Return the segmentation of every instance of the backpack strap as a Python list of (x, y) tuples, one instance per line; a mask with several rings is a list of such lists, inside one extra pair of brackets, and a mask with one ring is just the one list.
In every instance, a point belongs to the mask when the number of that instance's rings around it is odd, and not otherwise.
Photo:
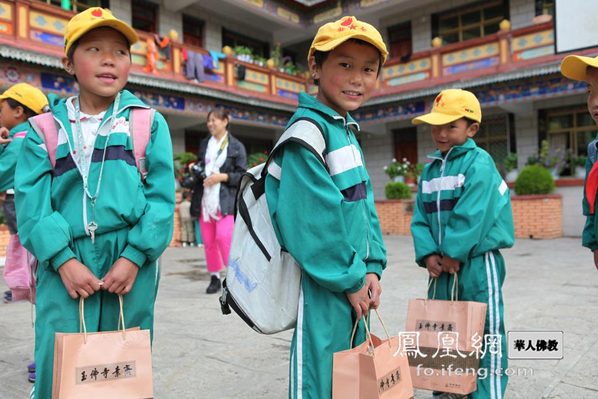
[(591, 160), (592, 164), (596, 162), (597, 154), (598, 150), (597, 148), (598, 140), (593, 140), (593, 141), (589, 143), (587, 148), (588, 158)]
[(279, 139), (270, 154), (262, 171), (262, 177), (267, 173), (278, 179), (281, 177), (281, 168), (273, 160), (275, 156), (287, 143), (292, 142), (298, 143), (312, 152), (328, 170), (325, 159), (326, 143), (320, 126), (315, 120), (308, 118), (298, 118), (292, 125), (288, 127)]
[(133, 151), (136, 164), (141, 176), (142, 181), (145, 181), (147, 175), (146, 154), (146, 149), (151, 136), (151, 129), (153, 122), (155, 110), (150, 108), (134, 108), (131, 112), (129, 127), (133, 145)]
[(56, 154), (58, 139), (58, 129), (52, 113), (50, 112), (46, 112), (29, 118), (29, 122), (38, 135), (41, 137), (44, 142), (53, 170), (56, 164)]

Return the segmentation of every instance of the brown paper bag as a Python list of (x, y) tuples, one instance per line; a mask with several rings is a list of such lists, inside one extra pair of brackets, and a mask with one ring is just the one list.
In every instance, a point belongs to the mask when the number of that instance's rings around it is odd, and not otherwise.
[[(409, 300), (406, 327), (406, 334), (418, 333), (416, 338), (417, 342), (414, 349), (408, 351), (412, 381), (415, 388), (462, 394), (467, 394), (473, 392), (477, 389), (477, 376), (483, 339), (487, 304), (469, 301), (422, 299)], [(455, 275), (453, 298), (457, 298), (456, 289), (457, 284)], [(401, 344), (402, 349), (406, 349), (405, 337), (409, 335), (404, 335)]]
[(132, 329), (124, 329), (124, 316), (122, 312), (122, 297), (118, 296), (121, 306), (118, 331), (87, 333), (84, 321), (83, 298), (80, 299), (80, 315), (83, 333), (55, 333), (53, 389), (52, 399), (105, 399), (142, 399), (153, 398), (152, 362), (149, 330), (141, 330), (137, 327)]
[[(334, 353), (333, 358), (333, 386), (332, 399), (408, 399), (414, 396), (407, 356), (399, 350), (399, 342), (398, 337), (389, 337), (387, 331), (387, 339), (383, 340), (369, 332), (366, 321), (367, 340), (363, 343), (351, 349)], [(354, 326), (351, 343), (357, 326), (358, 320)]]

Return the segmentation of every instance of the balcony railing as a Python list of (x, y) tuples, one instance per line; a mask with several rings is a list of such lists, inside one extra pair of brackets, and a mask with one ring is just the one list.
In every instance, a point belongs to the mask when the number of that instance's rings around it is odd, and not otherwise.
[[(433, 40), (433, 47), (429, 50), (413, 54), (410, 60), (403, 62), (398, 58), (390, 59), (383, 68), (379, 85), (373, 96), (381, 96), (429, 87), (457, 80), (465, 80), (483, 76), (499, 74), (557, 60), (559, 56), (554, 54), (554, 32), (552, 21), (511, 31), (508, 21), (503, 21), (500, 31), (493, 35), (460, 43), (444, 45)], [(151, 81), (153, 77), (179, 83), (202, 86), (209, 89), (232, 92), (250, 97), (294, 105), (298, 93), (305, 90), (312, 93), (317, 91), (305, 76), (295, 76), (227, 56), (205, 69), (204, 81), (197, 83), (185, 78), (183, 57), (184, 51), (199, 53), (206, 57), (211, 54), (204, 49), (173, 41), (169, 46), (159, 50), (154, 71), (148, 69), (148, 41), (154, 41), (154, 35), (139, 31), (140, 41), (132, 47), (133, 73), (147, 78)], [(0, 0), (0, 43), (55, 59), (57, 67), (63, 54), (63, 32), (73, 13), (35, 0)]]

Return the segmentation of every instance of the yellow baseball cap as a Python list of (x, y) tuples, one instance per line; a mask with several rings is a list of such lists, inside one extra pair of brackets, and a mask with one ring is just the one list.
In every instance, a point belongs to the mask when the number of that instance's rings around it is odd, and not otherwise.
[(561, 64), (560, 69), (562, 74), (566, 77), (575, 80), (586, 81), (586, 71), (588, 66), (598, 68), (598, 57), (593, 58), (584, 56), (573, 55), (569, 55), (564, 58)]
[(64, 37), (65, 39), (65, 54), (67, 54), (72, 45), (86, 33), (93, 29), (101, 27), (109, 27), (114, 29), (123, 34), (131, 46), (140, 39), (134, 29), (129, 25), (113, 16), (110, 10), (97, 7), (93, 7), (77, 14), (71, 18), (67, 25)]
[(440, 92), (435, 99), (431, 112), (412, 119), (412, 123), (416, 125), (423, 123), (434, 125), (443, 125), (457, 120), (463, 117), (473, 120), (479, 123), (482, 119), (481, 108), (479, 101), (474, 94), (468, 91), (460, 89), (448, 89)]
[(48, 106), (48, 100), (41, 90), (26, 83), (17, 83), (9, 88), (0, 96), (0, 100), (2, 100), (10, 98), (16, 101), (30, 109), (37, 114), (43, 113), (46, 106)]
[(308, 55), (308, 60), (313, 55), (316, 50), (324, 52), (327, 52), (332, 50), (349, 39), (359, 39), (371, 44), (380, 51), (384, 63), (388, 55), (386, 46), (380, 34), (376, 28), (369, 24), (358, 20), (353, 16), (346, 16), (336, 21), (328, 23), (320, 27), (311, 45)]

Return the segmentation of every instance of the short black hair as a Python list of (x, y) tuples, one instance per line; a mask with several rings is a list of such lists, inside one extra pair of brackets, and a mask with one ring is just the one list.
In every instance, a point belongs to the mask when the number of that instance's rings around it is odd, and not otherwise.
[(7, 98), (6, 100), (11, 109), (15, 109), (18, 107), (22, 107), (27, 118), (28, 119), (29, 118), (37, 115), (37, 113), (32, 110), (28, 107), (15, 100), (11, 98)]
[(467, 123), (467, 127), (469, 127), (475, 123), (479, 123), (477, 124), (481, 123), (477, 121), (466, 117), (463, 117)]
[[(370, 43), (360, 39), (350, 39), (346, 42), (353, 42), (362, 45), (368, 45), (376, 49), (379, 55), (379, 67), (377, 73), (377, 78), (378, 78), (382, 69), (383, 63), (383, 57), (379, 50), (374, 46)], [(328, 57), (331, 51), (325, 52), (317, 50), (314, 53), (314, 60), (316, 65), (320, 67), (322, 66), (324, 62)], [(314, 84), (319, 87), (319, 79), (314, 79)]]

